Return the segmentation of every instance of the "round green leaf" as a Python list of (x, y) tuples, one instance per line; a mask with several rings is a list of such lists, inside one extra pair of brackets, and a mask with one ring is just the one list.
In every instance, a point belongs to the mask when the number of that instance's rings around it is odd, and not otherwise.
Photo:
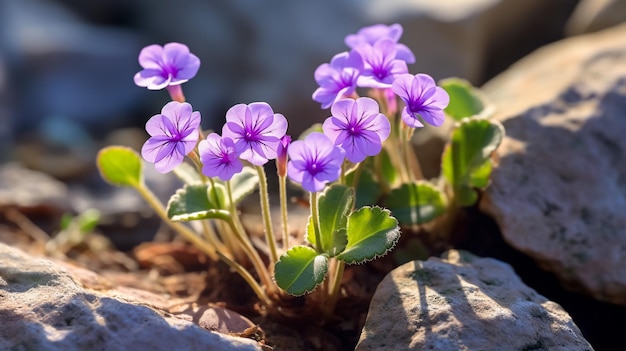
[(385, 148), (376, 156), (375, 165), (379, 176), (383, 178), (383, 181), (391, 187), (393, 187), (395, 182), (400, 179), (400, 174), (398, 170), (394, 165), (386, 149)]
[(487, 108), (487, 104), (483, 95), (479, 90), (471, 85), (467, 80), (456, 78), (448, 78), (440, 81), (439, 85), (450, 95), (450, 103), (444, 111), (457, 122), (464, 118), (485, 114)]
[(236, 204), (255, 191), (259, 185), (259, 177), (257, 171), (249, 167), (244, 167), (242, 172), (234, 175), (230, 181), (231, 183), (232, 195), (234, 203)]
[[(355, 207), (359, 208), (363, 206), (371, 205), (377, 203), (382, 191), (380, 184), (376, 180), (373, 171), (369, 168), (365, 168), (361, 171), (356, 188), (356, 194)], [(346, 183), (351, 184), (355, 174), (355, 172), (351, 172), (346, 177)]]
[[(205, 184), (186, 184), (183, 188), (178, 190), (170, 199), (167, 206), (167, 215), (173, 221), (187, 221), (203, 219), (214, 218), (226, 220), (230, 220), (230, 213), (219, 206), (216, 206), (216, 202), (209, 197), (211, 189)], [(224, 204), (225, 192), (222, 187), (218, 186), (216, 190), (218, 201)]]
[(371, 260), (384, 255), (395, 246), (400, 237), (400, 229), (398, 225), (398, 221), (392, 216), (389, 210), (378, 207), (363, 207), (353, 213), (349, 216), (347, 231), (348, 243), (345, 249), (337, 258), (349, 264), (356, 263), (360, 263)]
[(201, 183), (202, 181), (201, 177), (197, 170), (190, 163), (184, 162), (179, 165), (173, 169), (174, 174), (185, 184), (192, 184)]
[(305, 246), (294, 246), (281, 256), (274, 268), (275, 272), (275, 279), (278, 286), (289, 294), (297, 296), (303, 295), (314, 290), (324, 279), (328, 270), (328, 256), (323, 254), (319, 254), (312, 248)]
[[(353, 207), (355, 198), (353, 189), (344, 185), (336, 184), (326, 188), (324, 192), (319, 195), (318, 200), (318, 207), (320, 227), (321, 245), (323, 251), (333, 257), (345, 249), (347, 242), (345, 228), (347, 227), (348, 217)], [(308, 222), (307, 231), (307, 239), (314, 247), (316, 244), (315, 235), (313, 225), (312, 217), (310, 217)]]
[(461, 187), (470, 188), (483, 188), (487, 185), (491, 171), (490, 156), (500, 144), (504, 135), (504, 127), (498, 121), (479, 118), (469, 118), (459, 122), (453, 131), (451, 139), (446, 146), (442, 159), (442, 174), (446, 180), (453, 188), (455, 193), (460, 192)]
[(114, 185), (121, 186), (139, 187), (143, 180), (142, 173), (142, 161), (138, 153), (131, 148), (120, 146), (109, 146), (100, 150), (97, 156), (96, 163), (102, 178), (106, 181)]
[(432, 184), (421, 180), (420, 182), (403, 184), (398, 188), (392, 190), (384, 202), (385, 207), (389, 209), (402, 225), (422, 224), (426, 223), (445, 213), (446, 209), (446, 199), (444, 194), (436, 187)]

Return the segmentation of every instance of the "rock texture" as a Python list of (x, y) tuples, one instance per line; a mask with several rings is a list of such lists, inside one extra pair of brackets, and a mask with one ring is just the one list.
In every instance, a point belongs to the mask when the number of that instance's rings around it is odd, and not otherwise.
[(567, 35), (578, 35), (597, 31), (608, 28), (623, 23), (626, 19), (626, 2), (619, 0), (581, 0), (577, 5), (574, 11), (568, 20), (565, 27), (565, 31)]
[[(127, 289), (114, 290), (113, 294), (106, 294), (82, 287), (68, 270), (48, 260), (34, 258), (8, 246), (0, 243), (0, 320), (2, 324), (0, 331), (0, 349), (7, 350), (169, 350), (262, 350), (256, 341), (208, 331), (189, 321), (178, 318), (154, 308), (151, 304), (163, 304), (160, 299), (150, 299), (150, 304), (136, 302), (141, 300), (146, 301), (146, 293), (131, 292)], [(103, 281), (82, 272), (80, 281)]]
[(626, 272), (623, 268), (626, 260), (626, 137), (626, 24), (609, 30), (566, 40), (540, 49), (485, 85), (484, 91), (496, 107), (496, 118), (504, 123), (507, 135), (497, 153), (499, 165), (492, 174), (492, 181), (483, 198), (481, 209), (496, 219), (504, 238), (512, 247), (534, 258), (541, 267), (554, 273), (568, 286), (581, 290), (600, 300), (626, 305)]
[(548, 300), (521, 282), (509, 265), (491, 258), (479, 258), (463, 251), (447, 251), (443, 259), (431, 258), (426, 261), (413, 261), (400, 266), (387, 275), (379, 285), (371, 302), (368, 316), (359, 341), (356, 347), (356, 351), (383, 350), (557, 350), (568, 351), (592, 349), (570, 317), (558, 304)]

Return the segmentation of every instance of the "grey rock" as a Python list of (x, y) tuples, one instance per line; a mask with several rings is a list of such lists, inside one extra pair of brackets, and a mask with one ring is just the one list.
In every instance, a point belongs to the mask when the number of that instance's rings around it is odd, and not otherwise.
[(132, 298), (122, 298), (119, 290), (112, 297), (102, 292), (83, 288), (65, 268), (48, 260), (31, 257), (13, 248), (0, 243), (0, 319), (2, 323), (0, 330), (0, 349), (7, 350), (197, 350), (262, 350), (256, 341), (208, 331), (191, 322), (173, 316), (149, 305), (132, 303)]
[(467, 252), (452, 250), (445, 253), (442, 259), (432, 257), (426, 261), (413, 261), (400, 266), (387, 275), (379, 285), (373, 297), (365, 325), (356, 348), (357, 351), (377, 350), (556, 350), (593, 350), (571, 318), (558, 304), (550, 301), (522, 283), (510, 266), (495, 259), (477, 257)]
[(28, 169), (17, 163), (10, 163), (0, 166), (0, 207), (15, 207), (27, 210), (39, 208), (49, 210), (52, 212), (60, 212), (68, 210), (71, 206), (68, 200), (68, 189), (65, 184), (44, 173)]
[(578, 35), (603, 30), (622, 23), (626, 20), (626, 2), (619, 0), (580, 0), (571, 16), (568, 20), (565, 27), (565, 33), (568, 35)]
[(626, 272), (623, 268), (626, 252), (626, 116), (626, 24), (602, 32), (572, 38), (545, 47), (530, 55), (484, 86), (484, 91), (497, 110), (494, 118), (503, 122), (507, 135), (497, 152), (499, 163), (492, 175), (492, 181), (479, 206), (496, 220), (507, 243), (535, 260), (541, 267), (556, 274), (567, 287), (577, 289), (603, 301), (626, 305)]

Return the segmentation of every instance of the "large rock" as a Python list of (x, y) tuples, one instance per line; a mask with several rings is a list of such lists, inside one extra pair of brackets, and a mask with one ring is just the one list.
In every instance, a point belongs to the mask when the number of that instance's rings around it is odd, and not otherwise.
[[(146, 300), (150, 294), (126, 289), (114, 289), (99, 278), (81, 273), (81, 279), (77, 279), (65, 268), (48, 260), (34, 258), (4, 244), (0, 244), (0, 319), (2, 326), (0, 330), (0, 349), (7, 350), (165, 350), (262, 350), (256, 341), (208, 331), (188, 320), (181, 319), (154, 307), (166, 303), (158, 298), (150, 298), (148, 303), (138, 303)], [(107, 294), (82, 287), (87, 281), (112, 290)]]
[(484, 86), (484, 90), (497, 109), (495, 118), (503, 122), (507, 135), (497, 152), (499, 163), (492, 175), (492, 181), (480, 205), (482, 209), (496, 219), (504, 238), (511, 246), (535, 259), (540, 266), (554, 273), (570, 287), (579, 289), (603, 301), (626, 305), (626, 195), (626, 58), (626, 24), (599, 33), (568, 39), (538, 50)]
[(565, 33), (568, 35), (577, 35), (599, 31), (623, 23), (626, 19), (626, 2), (619, 0), (581, 0), (577, 5), (574, 11), (568, 20), (565, 27)]
[(509, 265), (491, 258), (479, 258), (463, 251), (450, 251), (444, 254), (444, 259), (432, 258), (426, 261), (413, 261), (400, 266), (387, 275), (379, 285), (372, 299), (369, 312), (359, 341), (356, 347), (356, 351), (383, 350), (554, 350), (571, 351), (592, 349), (570, 317), (558, 304), (548, 300), (521, 282)]

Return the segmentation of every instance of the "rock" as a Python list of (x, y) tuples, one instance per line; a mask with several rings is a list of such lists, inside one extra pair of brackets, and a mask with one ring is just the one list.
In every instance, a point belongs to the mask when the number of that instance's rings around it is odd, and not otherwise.
[[(198, 350), (262, 350), (256, 341), (208, 331), (191, 322), (176, 317), (144, 302), (147, 294), (113, 289), (111, 295), (106, 292), (83, 288), (66, 269), (48, 260), (34, 258), (4, 244), (0, 244), (0, 318), (2, 325), (0, 332), (0, 349), (7, 350)], [(106, 289), (107, 283), (83, 273), (81, 282), (96, 281), (101, 289)], [(162, 298), (147, 300), (162, 305)]]
[(594, 32), (614, 26), (624, 22), (626, 18), (626, 2), (618, 0), (582, 0), (577, 5), (571, 16), (568, 20), (565, 27), (565, 33), (571, 36)]
[(503, 122), (507, 135), (497, 152), (499, 164), (494, 170), (491, 183), (480, 204), (481, 209), (496, 220), (506, 242), (514, 248), (533, 258), (541, 267), (555, 274), (569, 287), (583, 291), (599, 300), (626, 305), (626, 271), (622, 268), (626, 257), (626, 125), (626, 24), (599, 33), (576, 37), (540, 49), (485, 85), (483, 90), (496, 108), (495, 118)]
[(10, 163), (0, 166), (0, 208), (5, 207), (15, 207), (26, 211), (39, 209), (55, 213), (59, 213), (67, 210), (71, 208), (71, 204), (68, 200), (68, 189), (65, 184), (44, 173), (38, 171), (30, 170), (17, 163)]
[(477, 257), (467, 252), (452, 250), (444, 253), (443, 259), (431, 258), (426, 261), (413, 261), (400, 266), (387, 275), (379, 285), (373, 297), (363, 331), (356, 347), (356, 351), (377, 350), (536, 350), (593, 350), (568, 314), (556, 303), (550, 301), (522, 283), (509, 265), (494, 259)]

